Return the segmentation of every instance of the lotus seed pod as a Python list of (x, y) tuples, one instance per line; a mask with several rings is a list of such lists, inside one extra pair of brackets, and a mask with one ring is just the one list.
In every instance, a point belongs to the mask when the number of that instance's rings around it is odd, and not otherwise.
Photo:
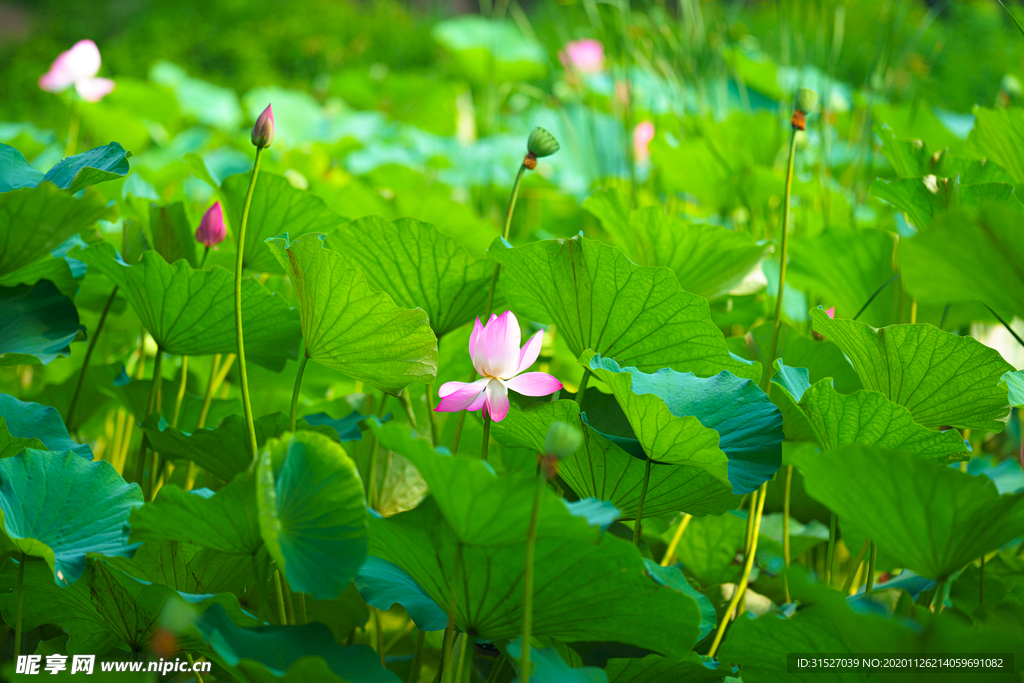
[(560, 459), (567, 457), (576, 451), (583, 440), (579, 430), (561, 421), (555, 421), (550, 427), (547, 434), (545, 445), (546, 454)]
[(258, 148), (269, 147), (274, 139), (275, 126), (273, 114), (270, 104), (259, 116), (254, 126), (251, 137), (252, 144)]
[(540, 127), (536, 127), (530, 135), (528, 142), (528, 150), (534, 157), (539, 158), (549, 156), (555, 153), (560, 149), (560, 145), (551, 133)]
[(796, 109), (806, 114), (812, 112), (817, 103), (818, 99), (818, 94), (811, 90), (804, 88), (797, 89), (796, 98)]

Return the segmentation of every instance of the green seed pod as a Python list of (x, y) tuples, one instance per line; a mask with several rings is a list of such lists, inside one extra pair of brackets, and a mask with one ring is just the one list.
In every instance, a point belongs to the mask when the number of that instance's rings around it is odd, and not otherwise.
[(806, 113), (810, 113), (816, 105), (818, 100), (818, 94), (811, 90), (804, 88), (797, 89), (796, 98), (796, 110)]
[(549, 156), (555, 153), (560, 149), (560, 145), (551, 133), (540, 127), (538, 127), (533, 130), (528, 140), (528, 150), (534, 157), (539, 158)]
[(555, 421), (550, 427), (546, 436), (545, 449), (546, 454), (560, 459), (567, 457), (576, 451), (582, 441), (582, 436), (577, 429), (561, 421)]

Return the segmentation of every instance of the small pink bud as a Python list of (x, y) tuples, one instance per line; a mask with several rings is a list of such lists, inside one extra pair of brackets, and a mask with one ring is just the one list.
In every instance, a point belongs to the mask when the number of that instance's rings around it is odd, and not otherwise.
[(646, 120), (639, 123), (634, 129), (633, 137), (635, 158), (641, 163), (646, 163), (650, 156), (650, 151), (649, 147), (651, 142), (655, 136), (655, 128), (653, 122)]
[(271, 105), (268, 104), (268, 107), (261, 113), (256, 122), (253, 129), (251, 139), (253, 145), (259, 148), (270, 146), (273, 140), (275, 131), (275, 124)]
[(226, 233), (226, 228), (224, 223), (223, 214), (220, 202), (215, 202), (205, 213), (195, 234), (197, 241), (203, 243), (207, 248), (214, 247), (225, 239)]

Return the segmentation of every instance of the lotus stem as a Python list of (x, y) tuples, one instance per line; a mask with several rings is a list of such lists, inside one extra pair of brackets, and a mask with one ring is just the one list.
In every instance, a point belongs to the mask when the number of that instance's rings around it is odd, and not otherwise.
[(865, 588), (865, 593), (871, 592), (874, 587), (874, 579), (877, 549), (876, 545), (873, 541), (871, 542)]
[(936, 614), (940, 614), (943, 610), (946, 597), (948, 597), (950, 589), (951, 581), (949, 577), (941, 578), (936, 587), (930, 607), (930, 611)]
[(422, 666), (422, 657), (425, 640), (425, 631), (419, 630), (417, 636), (408, 683), (419, 683)]
[(507, 660), (506, 654), (502, 653), (498, 660), (494, 665), (488, 678), (486, 683), (496, 683), (503, 668)]
[(831, 587), (834, 560), (836, 547), (837, 525), (837, 516), (833, 511), (830, 515), (829, 536), (826, 555), (825, 580), (825, 585)]
[[(155, 357), (150, 394), (147, 404), (147, 413), (143, 420), (156, 411), (159, 403), (159, 392), (162, 381), (162, 350), (158, 348)], [(148, 440), (143, 433), (138, 460), (138, 469), (136, 481), (141, 488), (144, 483), (145, 460), (147, 452)]]
[(470, 634), (463, 632), (461, 640), (459, 659), (458, 666), (455, 678), (456, 683), (464, 683), (464, 671), (466, 660), (472, 656), (470, 651), (468, 651), (468, 645), (470, 638)]
[[(787, 571), (791, 564), (790, 521), (791, 499), (791, 490), (793, 470), (793, 465), (787, 465), (784, 491), (783, 512), (783, 543), (784, 565)], [(783, 572), (783, 584), (785, 603), (791, 603), (791, 598), (788, 579), (788, 572)]]
[(435, 412), (435, 405), (433, 397), (433, 385), (426, 385), (426, 392), (427, 409), (431, 428), (431, 439), (433, 447), (436, 448), (439, 444), (439, 436), (437, 420)]
[(584, 370), (576, 396), (576, 401), (581, 410), (582, 408), (585, 392), (591, 373), (589, 366), (588, 368), (584, 368)]
[(461, 544), (457, 542), (454, 564), (452, 570), (452, 577), (449, 610), (442, 655), (443, 677), (444, 683), (452, 683), (452, 651), (454, 647), (455, 629), (459, 580), (459, 565), (461, 561)]
[(483, 424), (483, 434), (481, 459), (486, 463), (488, 459), (489, 439), (491, 420), (488, 409), (486, 407), (482, 410)]
[[(377, 464), (377, 457), (379, 446), (379, 440), (375, 435), (372, 443), (369, 467), (369, 483), (367, 491), (367, 503), (371, 508), (376, 509), (378, 504), (378, 489), (376, 480)], [(381, 418), (384, 414), (387, 401), (387, 394), (382, 392), (382, 400), (377, 412), (377, 417)]]
[(253, 553), (251, 556), (254, 575), (255, 587), (256, 608), (255, 610), (257, 618), (260, 622), (263, 622), (262, 613), (264, 581), (262, 580), (257, 554)]
[(416, 422), (415, 413), (410, 399), (408, 387), (399, 392), (399, 400), (405, 411), (411, 427), (416, 430)]
[[(510, 196), (505, 218), (502, 236), (506, 240), (508, 239), (512, 217), (515, 207), (519, 191), (522, 178), (528, 168), (524, 162), (520, 167), (516, 176)], [(496, 263), (489, 289), (485, 318), (489, 317), (492, 312), (494, 293), (501, 266)]]
[(191, 670), (194, 674), (196, 678), (196, 683), (204, 683), (200, 673), (196, 669), (195, 662), (193, 657), (189, 652), (186, 656), (191, 668)]
[(663, 568), (670, 565), (682, 536), (692, 519), (692, 514), (684, 513), (681, 521), (664, 555), (660, 564)]
[(764, 390), (770, 397), (771, 391), (771, 384), (770, 380), (774, 361), (776, 357), (779, 332), (781, 325), (781, 321), (788, 253), (788, 229), (797, 133), (798, 129), (794, 126), (792, 131), (788, 159), (781, 229), (779, 281), (770, 349), (767, 365), (765, 369)]
[[(234, 360), (234, 354), (229, 354), (222, 366), (221, 354), (216, 354), (212, 362), (210, 375), (199, 417), (197, 421), (196, 429), (202, 429), (205, 425), (212, 402), (213, 396), (222, 384)], [(193, 462), (189, 462), (185, 486), (185, 490), (192, 490), (198, 473), (198, 465)]]
[[(708, 652), (708, 656), (714, 656), (721, 642), (725, 631), (729, 623), (731, 616), (747, 586), (754, 561), (756, 550), (758, 534), (754, 533), (752, 539), (750, 552), (746, 556), (743, 570), (740, 581), (722, 618), (712, 644)], [(766, 483), (762, 485), (754, 494), (758, 499), (755, 523), (755, 529), (759, 532), (760, 525), (766, 494)]]
[(258, 449), (253, 417), (249, 394), (244, 348), (242, 317), (242, 299), (241, 295), (245, 238), (245, 233), (251, 201), (257, 179), (263, 147), (257, 145), (254, 165), (243, 207), (242, 215), (238, 230), (234, 301), (235, 305), (235, 321), (236, 339), (240, 381), (244, 415), (249, 437), (251, 455), (255, 459)]
[(70, 114), (67, 140), (64, 157), (66, 158), (74, 155), (77, 148), (78, 137), (79, 133), (79, 114), (78, 107), (73, 95), (70, 102)]
[(523, 635), (521, 660), (521, 680), (530, 680), (530, 664), (532, 627), (534, 566), (536, 543), (536, 533), (545, 484), (545, 477), (543, 469), (538, 468), (537, 485), (527, 538), (524, 578)]
[(280, 624), (288, 626), (289, 622), (287, 615), (287, 611), (284, 600), (284, 592), (282, 586), (282, 575), (280, 569), (274, 571), (274, 589), (277, 605), (279, 620)]
[(854, 561), (851, 570), (846, 579), (841, 592), (845, 595), (849, 595), (854, 583), (854, 581), (858, 573), (871, 544), (870, 539), (866, 539)]
[(115, 285), (103, 308), (95, 330), (89, 341), (80, 373), (66, 415), (66, 423), (69, 430), (71, 430), (75, 411), (95, 347), (113, 302), (118, 292), (118, 286)]
[(456, 430), (452, 440), (451, 452), (453, 456), (457, 454), (462, 432), (466, 418), (467, 411), (461, 411), (456, 426)]
[(649, 482), (651, 467), (651, 461), (649, 457), (646, 460), (644, 477), (634, 525), (632, 542), (634, 546), (639, 547), (639, 543), (641, 536), (642, 520), (642, 516), (644, 504)]
[(186, 390), (186, 385), (188, 374), (187, 370), (188, 366), (188, 356), (184, 355), (182, 356), (181, 379), (176, 397), (175, 406), (172, 419), (172, 427), (177, 427), (181, 408)]
[(300, 392), (301, 383), (305, 367), (309, 359), (304, 348), (303, 350), (297, 372), (292, 395), (290, 410), (290, 414), (289, 431), (295, 432), (297, 424), (297, 415), (298, 403)]
[(25, 566), (27, 558), (24, 552), (21, 552), (19, 564), (16, 588), (15, 633), (14, 654), (15, 660), (21, 653), (22, 624), (24, 593), (24, 578)]
[(375, 637), (375, 648), (379, 657), (379, 660), (382, 668), (386, 668), (386, 652), (382, 621), (381, 610), (371, 606), (370, 609), (373, 614)]

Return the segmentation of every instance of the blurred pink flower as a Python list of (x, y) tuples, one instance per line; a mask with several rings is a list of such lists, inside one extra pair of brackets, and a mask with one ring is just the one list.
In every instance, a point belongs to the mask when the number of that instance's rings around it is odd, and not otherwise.
[(828, 316), (833, 319), (835, 318), (835, 306), (831, 306), (825, 311)]
[(81, 40), (70, 49), (60, 54), (52, 64), (48, 72), (40, 77), (38, 83), (41, 89), (48, 92), (62, 92), (73, 85), (81, 98), (89, 102), (98, 102), (115, 88), (115, 83), (111, 79), (95, 77), (101, 66), (101, 56), (96, 44), (91, 40)]
[(485, 327), (477, 317), (469, 342), (469, 352), (475, 368), (481, 379), (468, 383), (454, 381), (443, 384), (437, 391), (442, 400), (434, 410), (440, 412), (474, 411), (486, 408), (492, 420), (501, 422), (509, 411), (508, 389), (527, 396), (546, 396), (562, 389), (562, 383), (549, 374), (541, 372), (522, 373), (537, 361), (542, 345), (543, 329), (532, 337), (520, 348), (521, 335), (518, 321), (510, 310), (500, 316), (492, 315)]
[(559, 55), (560, 59), (565, 67), (574, 69), (583, 74), (599, 73), (604, 67), (605, 60), (603, 43), (595, 39), (582, 39), (567, 43), (564, 50)]
[(222, 208), (219, 201), (213, 204), (205, 213), (195, 234), (196, 240), (204, 244), (207, 248), (214, 247), (225, 239), (226, 233), (226, 228), (224, 222)]
[(646, 120), (641, 122), (633, 130), (633, 138), (636, 162), (645, 163), (649, 160), (650, 153), (649, 146), (655, 135), (655, 128), (653, 122)]

